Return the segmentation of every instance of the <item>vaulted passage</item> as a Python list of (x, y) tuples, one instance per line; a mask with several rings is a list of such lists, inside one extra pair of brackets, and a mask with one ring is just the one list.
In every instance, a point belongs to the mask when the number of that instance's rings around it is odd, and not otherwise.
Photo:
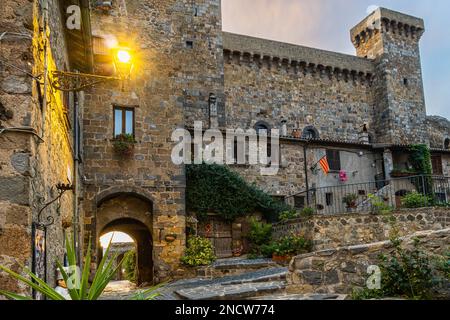
[[(146, 283), (152, 284), (153, 280), (153, 260), (152, 256), (153, 250), (153, 244), (151, 231), (152, 229), (152, 205), (146, 200), (130, 195), (117, 195), (108, 199), (101, 203), (97, 210), (97, 243), (99, 243), (100, 238), (106, 234), (112, 232), (122, 232), (127, 234), (134, 240), (136, 247), (137, 284), (140, 285)], [(102, 258), (103, 252), (99, 244), (97, 253), (99, 258), (98, 261)]]

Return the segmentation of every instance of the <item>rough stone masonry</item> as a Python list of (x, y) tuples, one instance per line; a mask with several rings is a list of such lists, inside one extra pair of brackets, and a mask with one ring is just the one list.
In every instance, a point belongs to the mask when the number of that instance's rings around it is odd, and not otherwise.
[[(424, 20), (381, 8), (377, 10), (351, 30), (351, 37), (358, 54), (353, 56), (222, 32), (220, 0), (113, 0), (110, 4), (81, 0), (5, 0), (0, 14), (1, 58), (0, 86), (0, 263), (19, 271), (21, 264), (33, 268), (34, 226), (41, 223), (38, 212), (58, 194), (57, 183), (71, 184), (74, 189), (44, 211), (44, 219), (51, 216), (55, 221), (46, 228), (47, 250), (44, 273), (50, 283), (54, 281), (55, 259), (63, 259), (63, 237), (74, 233), (80, 252), (92, 240), (94, 249), (93, 271), (102, 256), (98, 238), (110, 231), (125, 231), (136, 237), (138, 259), (142, 264), (142, 282), (156, 282), (185, 275), (179, 261), (186, 244), (185, 179), (184, 168), (173, 164), (170, 156), (174, 143), (170, 140), (173, 129), (183, 127), (190, 128), (195, 120), (203, 121), (203, 127), (282, 129), (281, 153), (282, 167), (277, 176), (261, 177), (258, 168), (250, 166), (231, 166), (250, 182), (254, 182), (271, 195), (285, 198), (309, 187), (331, 186), (340, 183), (336, 172), (327, 176), (312, 173), (310, 166), (329, 149), (341, 152), (341, 169), (349, 171), (350, 183), (370, 181), (381, 174), (386, 180), (396, 165), (403, 166), (404, 147), (416, 143), (429, 144), (434, 154), (440, 157), (444, 175), (449, 173), (449, 123), (446, 119), (427, 118), (423, 90), (419, 43), (425, 29)], [(107, 82), (76, 92), (63, 92), (53, 85), (61, 80), (53, 76), (55, 71), (69, 71), (108, 76), (115, 74), (108, 48), (111, 42), (132, 48), (135, 54), (135, 65), (130, 80), (123, 83)], [(114, 146), (120, 126), (116, 120), (117, 110), (133, 114), (126, 124), (135, 141), (131, 156), (125, 159), (115, 153)], [(69, 5), (79, 5), (82, 15), (80, 31), (65, 28), (66, 10)], [(0, 272), (1, 288), (26, 291)], [(286, 200), (292, 204), (297, 200), (292, 197)]]

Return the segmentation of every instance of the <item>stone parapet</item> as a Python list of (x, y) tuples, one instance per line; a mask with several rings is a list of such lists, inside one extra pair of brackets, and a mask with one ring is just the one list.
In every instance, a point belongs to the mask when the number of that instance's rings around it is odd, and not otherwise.
[[(383, 241), (389, 239), (389, 234), (392, 228), (386, 217), (380, 215), (360, 214), (344, 214), (346, 215), (316, 216), (310, 219), (300, 219), (278, 224), (274, 226), (274, 237), (277, 238), (293, 233), (299, 235), (305, 235), (313, 240), (315, 250), (320, 250), (340, 247), (345, 246)], [(399, 231), (402, 236), (415, 232), (427, 230), (438, 230), (446, 228), (450, 226), (450, 210), (446, 208), (425, 208), (421, 209), (406, 209), (393, 214)]]
[[(368, 276), (368, 267), (372, 265), (376, 265), (380, 263), (380, 254), (391, 254), (395, 249), (390, 241), (384, 241), (369, 244), (352, 246), (326, 250), (298, 256), (292, 259), (287, 277), (288, 283), (287, 291), (294, 293), (351, 293), (355, 287), (364, 287)], [(450, 229), (442, 229), (444, 230), (419, 232), (402, 239), (404, 248), (411, 248), (416, 238), (421, 241), (421, 247), (427, 254), (441, 256), (449, 249), (450, 237)]]

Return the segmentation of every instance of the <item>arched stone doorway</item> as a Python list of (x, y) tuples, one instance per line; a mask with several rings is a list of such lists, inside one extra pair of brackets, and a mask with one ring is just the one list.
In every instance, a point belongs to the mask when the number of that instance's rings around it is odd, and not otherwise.
[(99, 263), (103, 253), (100, 243), (100, 237), (108, 233), (116, 231), (128, 234), (134, 241), (136, 245), (137, 260), (136, 262), (138, 274), (137, 279), (137, 284), (140, 285), (144, 283), (153, 283), (153, 240), (151, 231), (153, 223), (152, 220), (152, 203), (147, 199), (137, 196), (129, 194), (116, 194), (104, 199), (98, 206), (96, 216), (97, 254)]

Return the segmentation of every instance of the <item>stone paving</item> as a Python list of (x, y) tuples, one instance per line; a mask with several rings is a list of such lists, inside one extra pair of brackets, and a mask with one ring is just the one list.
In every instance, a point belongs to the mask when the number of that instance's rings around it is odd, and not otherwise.
[(250, 300), (266, 300), (270, 301), (277, 300), (289, 301), (298, 300), (347, 300), (348, 296), (349, 295), (333, 294), (287, 294), (283, 293), (283, 294), (270, 295), (257, 297), (249, 299)]
[[(220, 298), (222, 293), (226, 292), (234, 297), (239, 294), (239, 287), (242, 288), (241, 292), (243, 296), (248, 296), (248, 292), (254, 292), (255, 294), (261, 291), (267, 294), (285, 287), (285, 279), (288, 268), (282, 267), (263, 269), (242, 274), (222, 277), (218, 278), (198, 278), (175, 281), (158, 290), (161, 295), (156, 300), (178, 300), (182, 298), (178, 293), (179, 292), (187, 298), (200, 299), (206, 299), (208, 295), (204, 291), (208, 291)], [(140, 290), (145, 290), (145, 288), (141, 289), (134, 287), (128, 282), (113, 282), (107, 289), (101, 299), (110, 300), (124, 300), (130, 298)], [(264, 285), (268, 283), (272, 285)]]
[[(235, 258), (231, 259), (218, 260), (209, 268), (220, 269), (237, 269), (248, 270), (244, 273), (218, 277), (200, 277), (189, 279), (175, 281), (157, 290), (160, 295), (155, 300), (225, 300), (242, 299), (259, 300), (344, 300), (348, 296), (333, 294), (288, 294), (285, 292), (286, 284), (286, 275), (289, 268), (278, 266), (270, 260), (266, 259), (248, 260), (241, 258)], [(127, 281), (119, 281), (117, 282), (112, 282), (106, 289), (102, 299), (107, 300), (125, 300), (130, 299), (140, 291), (144, 291), (146, 288), (138, 288), (133, 284)]]
[(213, 263), (211, 267), (221, 269), (226, 268), (224, 269), (237, 268), (257, 268), (271, 266), (276, 266), (276, 263), (274, 262), (270, 259), (257, 259), (235, 258), (231, 258), (229, 259), (224, 259), (218, 260)]
[(189, 289), (184, 289), (176, 291), (176, 292), (181, 298), (189, 300), (220, 300), (224, 299), (228, 300), (235, 299), (242, 299), (275, 292), (285, 289), (287, 283), (283, 281), (273, 281), (271, 282), (247, 283), (232, 285), (224, 285), (220, 284), (197, 287)]

